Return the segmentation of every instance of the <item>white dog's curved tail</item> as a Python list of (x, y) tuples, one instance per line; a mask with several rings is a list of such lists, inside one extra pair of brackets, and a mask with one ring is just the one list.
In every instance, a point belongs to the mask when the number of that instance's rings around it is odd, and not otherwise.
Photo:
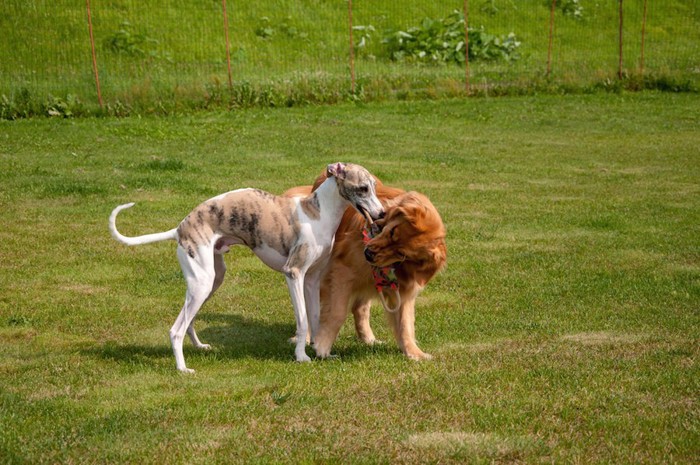
[(127, 245), (133, 246), (162, 241), (167, 240), (177, 240), (177, 228), (164, 232), (149, 234), (133, 237), (128, 237), (121, 234), (116, 227), (116, 217), (120, 211), (133, 207), (136, 203), (128, 203), (116, 207), (112, 212), (109, 219), (109, 228), (112, 236), (118, 241)]

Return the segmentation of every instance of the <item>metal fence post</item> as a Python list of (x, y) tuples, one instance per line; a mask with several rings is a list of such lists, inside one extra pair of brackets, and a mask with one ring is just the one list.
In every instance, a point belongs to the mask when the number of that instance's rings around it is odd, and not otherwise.
[(618, 74), (618, 78), (621, 79), (623, 78), (623, 0), (619, 0), (619, 57)]
[(550, 12), (549, 31), (548, 54), (547, 63), (547, 67), (546, 76), (549, 77), (551, 72), (552, 54), (553, 43), (554, 25), (554, 21), (556, 4), (556, 0), (552, 0), (551, 8)]
[(222, 0), (223, 13), (226, 53), (227, 64), (228, 80), (229, 91), (232, 92), (233, 87), (232, 82), (231, 57), (230, 50), (229, 29), (226, 0)]
[(469, 58), (469, 48), (468, 25), (468, 17), (469, 7), (468, 0), (464, 0), (463, 6), (464, 18), (465, 47), (465, 88), (467, 95), (470, 93), (470, 81)]
[(349, 63), (350, 67), (351, 87), (351, 91), (354, 95), (356, 90), (355, 73), (355, 63), (354, 50), (353, 27), (353, 19), (352, 0), (348, 0), (348, 13), (349, 35)]
[(103, 107), (103, 101), (101, 91), (99, 76), (96, 57), (96, 51), (93, 30), (91, 11), (90, 4), (90, 0), (86, 0), (86, 7), (88, 24), (89, 36), (91, 45), (92, 63), (93, 70), (96, 84), (96, 88), (98, 100), (101, 110)]
[(644, 0), (643, 9), (642, 27), (641, 32), (641, 44), (640, 67), (640, 75), (644, 75), (644, 63), (645, 41), (646, 20), (647, 18), (647, 0)]

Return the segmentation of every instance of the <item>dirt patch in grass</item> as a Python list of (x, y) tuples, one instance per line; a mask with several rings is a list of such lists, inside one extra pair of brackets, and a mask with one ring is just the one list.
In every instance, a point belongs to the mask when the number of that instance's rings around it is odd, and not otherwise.
[(630, 334), (602, 331), (599, 332), (588, 332), (565, 335), (561, 337), (562, 340), (569, 341), (585, 345), (625, 344), (637, 343), (645, 339), (647, 336), (640, 334)]
[(501, 341), (481, 342), (468, 343), (452, 342), (451, 341), (434, 351), (437, 353), (452, 353), (456, 352), (475, 353), (482, 353), (497, 350), (509, 344), (512, 341), (506, 340)]
[(459, 431), (457, 432), (429, 432), (412, 434), (406, 439), (405, 443), (409, 448), (424, 451), (428, 451), (442, 455), (466, 457), (485, 457), (516, 460), (530, 454), (536, 447), (536, 440), (526, 436), (502, 436), (492, 433), (470, 432)]

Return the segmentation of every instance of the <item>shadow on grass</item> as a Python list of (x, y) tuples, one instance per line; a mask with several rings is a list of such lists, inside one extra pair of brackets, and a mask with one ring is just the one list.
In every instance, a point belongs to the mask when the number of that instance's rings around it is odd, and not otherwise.
[[(248, 319), (239, 315), (211, 314), (202, 313), (197, 318), (203, 328), (197, 332), (201, 342), (212, 345), (212, 350), (198, 350), (192, 346), (187, 335), (184, 346), (185, 361), (210, 358), (232, 360), (248, 358), (263, 360), (274, 360), (285, 361), (294, 359), (293, 346), (287, 342), (294, 332), (294, 324), (270, 323), (255, 319)], [(156, 368), (169, 359), (174, 365), (174, 357), (168, 337), (169, 327), (163, 327), (163, 343), (155, 345), (140, 344), (136, 341), (127, 344), (111, 341), (107, 342), (102, 345), (84, 349), (83, 353), (88, 355), (128, 366), (144, 366)], [(308, 348), (307, 352), (312, 355), (312, 349)]]
[[(286, 324), (247, 318), (243, 316), (217, 313), (211, 314), (204, 312), (197, 316), (195, 327), (202, 327), (197, 332), (201, 342), (211, 345), (212, 350), (199, 350), (193, 347), (187, 336), (183, 348), (186, 361), (189, 366), (208, 360), (231, 360), (250, 359), (274, 361), (294, 361), (294, 346), (288, 342), (290, 337), (294, 335), (295, 327), (293, 322)], [(163, 342), (152, 345), (140, 343), (135, 339), (132, 344), (109, 341), (99, 346), (94, 346), (81, 350), (84, 354), (124, 366), (138, 368), (154, 368), (161, 367), (165, 364), (174, 364), (174, 357), (168, 337), (169, 327), (163, 327)], [(351, 361), (376, 356), (401, 355), (393, 341), (372, 346), (366, 345), (353, 338), (349, 338), (334, 345), (333, 355), (339, 356), (339, 360)], [(307, 346), (307, 354), (313, 358), (315, 354), (312, 347)]]
[(331, 353), (334, 360), (339, 360), (347, 362), (357, 361), (374, 358), (374, 357), (390, 359), (394, 357), (398, 360), (404, 357), (393, 339), (385, 339), (381, 342), (370, 345), (362, 342), (354, 336), (348, 336), (337, 340), (332, 347)]
[[(279, 323), (247, 318), (239, 315), (216, 313), (211, 314), (201, 313), (197, 319), (208, 326), (197, 332), (202, 342), (210, 344), (215, 352), (223, 358), (232, 359), (248, 358), (272, 360), (294, 360), (293, 347), (288, 341), (295, 332), (295, 326), (291, 317), (289, 323)], [(190, 347), (191, 351), (197, 350)]]

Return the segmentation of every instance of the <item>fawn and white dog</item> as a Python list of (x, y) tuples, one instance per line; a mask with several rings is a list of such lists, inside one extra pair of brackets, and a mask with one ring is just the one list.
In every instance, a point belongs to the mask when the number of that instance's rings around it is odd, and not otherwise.
[(336, 232), (346, 207), (350, 204), (371, 223), (382, 216), (384, 211), (375, 191), (375, 178), (362, 166), (351, 164), (336, 163), (327, 166), (328, 179), (308, 197), (280, 197), (257, 189), (241, 189), (222, 194), (200, 204), (175, 228), (168, 231), (134, 237), (123, 236), (116, 228), (116, 217), (121, 210), (132, 207), (134, 203), (125, 204), (114, 208), (109, 220), (109, 229), (116, 240), (128, 245), (138, 245), (167, 240), (178, 241), (177, 254), (187, 286), (186, 298), (182, 309), (170, 331), (170, 337), (178, 371), (194, 372), (186, 367), (183, 352), (183, 341), (186, 332), (197, 348), (208, 349), (208, 345), (201, 343), (196, 334), (193, 322), (198, 311), (222, 283), (226, 269), (223, 256), (231, 246), (241, 244), (247, 246), (269, 267), (285, 274), (296, 318), (296, 338), (295, 357), (298, 362), (311, 361), (305, 350), (309, 325), (312, 340), (318, 329), (319, 313), (319, 290), (321, 273), (328, 260)]

